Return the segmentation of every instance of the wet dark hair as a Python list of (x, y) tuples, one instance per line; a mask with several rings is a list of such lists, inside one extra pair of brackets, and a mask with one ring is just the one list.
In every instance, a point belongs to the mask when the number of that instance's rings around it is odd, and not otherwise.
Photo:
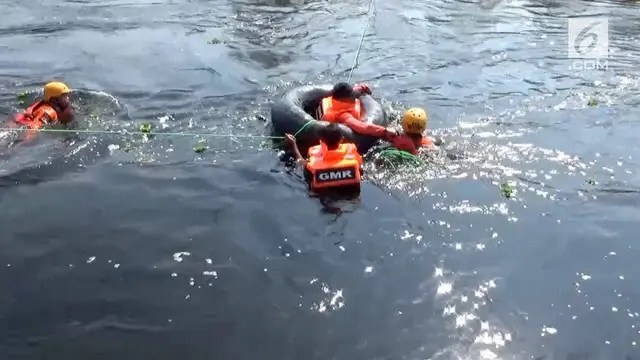
[(332, 90), (332, 97), (336, 99), (351, 99), (355, 98), (352, 87), (347, 83), (345, 82), (342, 82), (335, 84)]
[(342, 133), (338, 124), (333, 123), (321, 128), (319, 135), (321, 141), (326, 144), (327, 148), (330, 150), (334, 150), (338, 148), (342, 139)]

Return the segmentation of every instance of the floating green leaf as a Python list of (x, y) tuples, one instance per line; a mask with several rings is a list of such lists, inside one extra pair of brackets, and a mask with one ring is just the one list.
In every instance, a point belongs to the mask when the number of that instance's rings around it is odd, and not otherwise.
[(146, 124), (140, 124), (140, 131), (144, 133), (148, 133), (151, 132), (151, 124), (144, 123)]
[(514, 191), (513, 187), (511, 186), (507, 183), (503, 183), (500, 187), (502, 192), (505, 197), (509, 198), (513, 195), (513, 191)]
[(19, 93), (17, 96), (18, 101), (20, 105), (24, 105), (26, 103), (28, 95), (28, 93), (23, 91), (24, 92)]
[(194, 151), (197, 153), (202, 153), (206, 151), (207, 149), (207, 148), (204, 143), (199, 143), (194, 147)]
[(594, 98), (590, 98), (587, 103), (587, 105), (593, 107), (593, 106), (597, 106), (598, 105), (598, 101)]

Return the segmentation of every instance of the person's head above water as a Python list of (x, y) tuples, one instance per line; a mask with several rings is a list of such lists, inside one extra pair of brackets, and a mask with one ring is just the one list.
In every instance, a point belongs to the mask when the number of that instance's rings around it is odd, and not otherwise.
[(44, 95), (43, 100), (46, 102), (55, 104), (60, 106), (64, 108), (68, 107), (70, 102), (69, 97), (71, 90), (67, 85), (61, 82), (54, 81), (47, 83), (44, 87)]
[(339, 125), (335, 123), (332, 123), (322, 128), (321, 129), (319, 135), (321, 141), (326, 145), (328, 150), (334, 150), (338, 148), (341, 142), (343, 137)]
[(402, 127), (405, 133), (409, 135), (420, 136), (426, 130), (428, 117), (426, 111), (421, 108), (410, 108), (404, 113), (402, 120)]
[(334, 99), (341, 100), (351, 100), (355, 99), (355, 97), (353, 89), (348, 83), (344, 82), (340, 82), (340, 83), (335, 84), (332, 90), (332, 96)]

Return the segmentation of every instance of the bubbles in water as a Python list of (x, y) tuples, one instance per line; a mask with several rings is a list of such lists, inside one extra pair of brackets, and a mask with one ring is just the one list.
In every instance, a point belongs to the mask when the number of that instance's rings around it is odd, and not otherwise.
[(322, 283), (321, 286), (322, 292), (328, 296), (312, 306), (312, 310), (314, 310), (323, 313), (329, 311), (333, 311), (342, 308), (345, 304), (343, 296), (343, 289), (331, 290), (328, 285)]

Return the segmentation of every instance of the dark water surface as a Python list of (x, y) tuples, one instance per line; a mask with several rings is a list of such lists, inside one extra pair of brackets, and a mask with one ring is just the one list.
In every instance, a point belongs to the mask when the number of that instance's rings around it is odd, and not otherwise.
[[(430, 127), (447, 141), (447, 151), (461, 155), (456, 161), (436, 153), (426, 169), (370, 169), (360, 200), (325, 207), (307, 195), (304, 183), (280, 163), (276, 152), (257, 138), (207, 138), (207, 152), (194, 154), (195, 137), (42, 134), (34, 145), (0, 149), (0, 359), (552, 359), (640, 359), (640, 271), (638, 235), (640, 77), (637, 5), (632, 3), (511, 1), (505, 2), (378, 0), (353, 80), (367, 82), (389, 107), (426, 106), (431, 115)], [(367, 20), (367, 1), (219, 0), (99, 1), (0, 1), (0, 113), (3, 117), (21, 107), (15, 94), (27, 90), (32, 100), (44, 81), (60, 77), (76, 89), (82, 129), (134, 130), (150, 121), (159, 132), (203, 131), (221, 134), (262, 135), (270, 101), (288, 87), (305, 82), (333, 82), (345, 78)], [(609, 16), (611, 55), (607, 70), (575, 71), (566, 57), (567, 16)], [(498, 184), (509, 181), (517, 191), (512, 199), (503, 198)]]

